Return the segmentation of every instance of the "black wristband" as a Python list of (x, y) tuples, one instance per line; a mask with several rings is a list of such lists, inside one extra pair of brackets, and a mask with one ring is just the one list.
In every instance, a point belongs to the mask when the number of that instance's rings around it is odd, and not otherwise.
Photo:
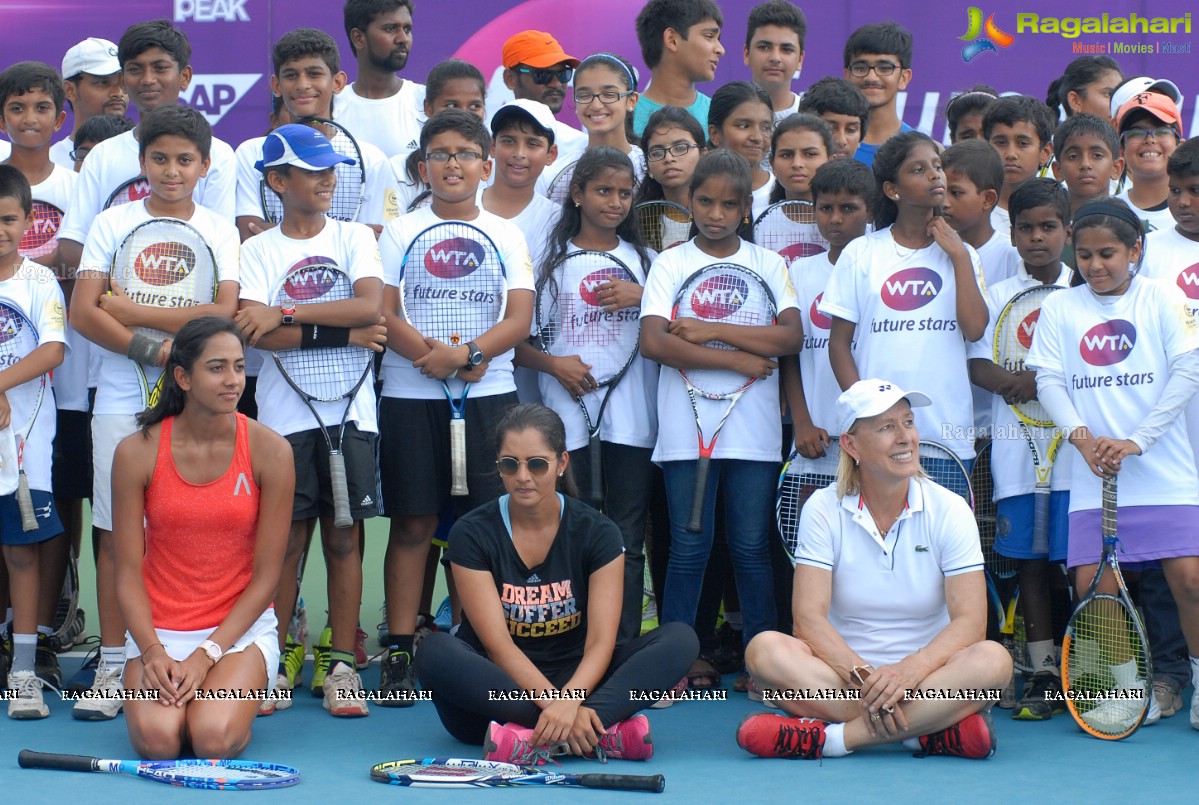
[(130, 359), (147, 366), (156, 366), (162, 343), (141, 333), (134, 333), (131, 341), (127, 350), (127, 355)]
[(335, 327), (312, 324), (301, 324), (301, 349), (319, 349), (344, 347), (349, 344), (350, 328)]

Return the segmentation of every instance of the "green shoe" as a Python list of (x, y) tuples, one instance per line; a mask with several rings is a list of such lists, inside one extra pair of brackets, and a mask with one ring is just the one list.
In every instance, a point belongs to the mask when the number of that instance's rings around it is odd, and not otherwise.
[(331, 628), (327, 626), (320, 634), (318, 640), (313, 646), (314, 666), (313, 675), (311, 683), (311, 691), (314, 696), (323, 698), (324, 692), (324, 683), (329, 667), (330, 653), (332, 649), (331, 644), (332, 633)]
[(302, 685), (302, 675), (305, 656), (304, 646), (300, 643), (289, 640), (282, 654), (282, 659), (286, 672), (286, 676), (289, 688), (293, 689)]

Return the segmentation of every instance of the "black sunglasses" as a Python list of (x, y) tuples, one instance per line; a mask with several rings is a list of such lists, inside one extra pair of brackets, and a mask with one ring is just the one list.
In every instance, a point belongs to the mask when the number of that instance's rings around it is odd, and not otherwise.
[(519, 65), (512, 68), (515, 72), (530, 75), (534, 83), (538, 85), (546, 85), (556, 78), (560, 83), (564, 85), (570, 82), (574, 74), (574, 69), (570, 67), (565, 67), (554, 70), (550, 69), (540, 69)]

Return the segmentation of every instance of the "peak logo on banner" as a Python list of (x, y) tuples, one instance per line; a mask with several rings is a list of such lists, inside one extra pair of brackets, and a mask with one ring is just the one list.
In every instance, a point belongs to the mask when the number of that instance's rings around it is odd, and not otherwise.
[(1080, 345), (1080, 354), (1084, 361), (1093, 366), (1109, 366), (1125, 360), (1131, 353), (1136, 341), (1136, 331), (1133, 324), (1125, 320), (1113, 320), (1095, 325), (1083, 335)]
[(737, 312), (747, 301), (749, 290), (747, 282), (738, 276), (714, 276), (700, 283), (692, 293), (691, 308), (700, 317), (706, 320), (717, 320), (726, 318)]
[(197, 22), (201, 23), (220, 22), (249, 22), (250, 18), (246, 8), (248, 0), (174, 0), (174, 22)]
[(813, 326), (824, 330), (831, 330), (831, 318), (820, 312), (818, 307), (823, 297), (823, 292), (816, 297), (811, 306), (809, 313)]
[(250, 91), (262, 76), (260, 72), (245, 74), (198, 74), (194, 76), (187, 90), (180, 93), (181, 100), (187, 105), (202, 113), (210, 125), (214, 126)]
[(1199, 262), (1183, 269), (1179, 274), (1177, 280), (1177, 284), (1183, 291), (1188, 298), (1194, 300), (1199, 299)]
[(457, 279), (469, 275), (480, 266), (484, 258), (484, 252), (481, 244), (466, 238), (449, 238), (428, 249), (424, 261), (426, 271), (434, 276), (446, 279)]
[(1018, 341), (1024, 349), (1031, 349), (1036, 324), (1039, 319), (1040, 309), (1038, 308), (1030, 313), (1018, 326), (1017, 333), (1017, 337)]
[(881, 296), (884, 303), (893, 310), (904, 311), (911, 311), (922, 307), (934, 300), (942, 288), (943, 281), (938, 273), (928, 267), (916, 267), (900, 270), (884, 281)]

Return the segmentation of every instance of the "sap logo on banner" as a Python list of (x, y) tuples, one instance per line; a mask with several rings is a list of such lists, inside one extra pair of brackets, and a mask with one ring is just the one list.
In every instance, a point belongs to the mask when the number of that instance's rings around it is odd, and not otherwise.
[(245, 8), (248, 0), (174, 0), (174, 22), (181, 22), (191, 21), (204, 23), (211, 22), (249, 22), (250, 18)]
[(201, 112), (211, 125), (215, 126), (227, 113), (261, 78), (262, 74), (200, 74), (194, 75), (188, 89), (179, 95), (185, 104)]

